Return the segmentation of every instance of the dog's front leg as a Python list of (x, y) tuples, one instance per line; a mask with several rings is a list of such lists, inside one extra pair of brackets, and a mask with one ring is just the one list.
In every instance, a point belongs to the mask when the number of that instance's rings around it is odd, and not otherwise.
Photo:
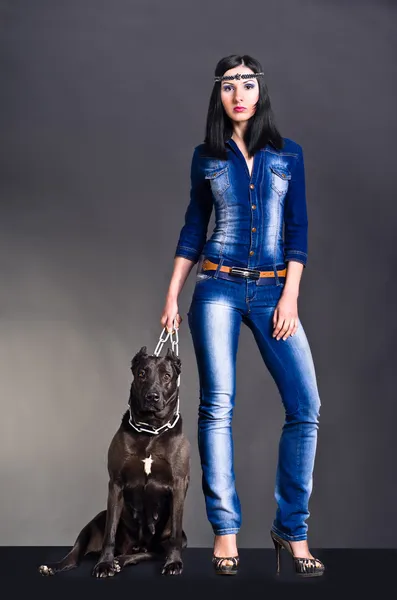
[(120, 571), (120, 566), (114, 558), (115, 543), (116, 533), (124, 503), (124, 499), (122, 486), (115, 480), (111, 478), (109, 481), (106, 520), (105, 530), (100, 558), (93, 570), (92, 574), (97, 577), (104, 577), (111, 576)]
[(186, 485), (185, 478), (178, 478), (175, 482), (171, 503), (171, 534), (169, 539), (166, 544), (167, 553), (165, 562), (162, 571), (162, 575), (178, 575), (182, 573), (183, 565), (181, 554), (182, 546), (182, 537), (183, 513), (184, 501), (186, 493)]

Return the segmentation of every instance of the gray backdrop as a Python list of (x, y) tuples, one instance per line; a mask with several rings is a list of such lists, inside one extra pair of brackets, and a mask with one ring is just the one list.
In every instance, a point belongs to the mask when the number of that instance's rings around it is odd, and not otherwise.
[[(143, 344), (153, 351), (161, 331), (160, 318), (173, 265), (173, 255), (189, 196), (189, 167), (194, 146), (202, 141), (214, 68), (219, 58), (232, 53), (249, 53), (262, 61), (280, 133), (301, 143), (305, 153), (309, 223), (309, 260), (302, 278), (298, 309), (313, 352), (322, 404), (309, 527), (310, 547), (395, 547), (397, 490), (393, 457), (396, 451), (395, 424), (396, 307), (395, 263), (396, 5), (383, 1), (351, 3), (321, 0), (232, 2), (139, 0), (1, 1), (0, 136), (1, 209), (0, 224), (0, 470), (0, 545), (72, 545), (83, 525), (106, 506), (107, 488), (106, 450), (127, 406), (131, 358)], [(243, 326), (239, 346), (234, 434), (237, 487), (242, 504), (243, 522), (238, 539), (239, 547), (271, 547), (269, 531), (275, 512), (274, 483), (283, 412), (278, 391), (261, 358), (250, 330)], [(191, 274), (180, 296), (181, 327), (179, 352), (182, 360), (181, 403), (185, 431), (192, 444), (192, 478), (186, 502), (184, 524), (190, 546), (212, 546), (213, 535), (205, 513), (196, 436), (198, 376), (186, 315), (195, 282)]]

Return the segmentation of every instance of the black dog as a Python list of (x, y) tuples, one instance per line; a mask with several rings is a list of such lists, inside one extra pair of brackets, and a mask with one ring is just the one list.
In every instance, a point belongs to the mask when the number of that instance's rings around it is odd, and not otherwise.
[[(144, 560), (163, 559), (162, 575), (182, 574), (183, 566), (181, 550), (187, 546), (187, 539), (182, 527), (184, 502), (190, 479), (190, 444), (182, 432), (182, 420), (177, 410), (179, 389), (176, 381), (181, 371), (181, 360), (169, 347), (164, 357), (147, 354), (147, 349), (144, 345), (132, 360), (131, 367), (134, 377), (130, 391), (129, 408), (123, 416), (120, 427), (112, 439), (108, 453), (108, 467), (109, 477), (107, 509), (101, 512), (81, 530), (71, 551), (60, 562), (39, 566), (39, 572), (44, 575), (50, 575), (77, 567), (83, 557), (89, 553), (99, 553), (99, 559), (91, 573), (97, 577), (112, 576), (128, 564), (136, 564)], [(157, 435), (151, 432), (160, 429)], [(148, 429), (150, 433), (140, 429)]]

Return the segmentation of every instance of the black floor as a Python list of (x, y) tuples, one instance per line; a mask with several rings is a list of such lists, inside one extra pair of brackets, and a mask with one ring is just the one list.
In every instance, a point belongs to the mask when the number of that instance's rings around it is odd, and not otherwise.
[(44, 577), (37, 572), (40, 565), (59, 560), (69, 551), (68, 547), (4, 547), (0, 548), (1, 582), (0, 592), (2, 600), (36, 597), (41, 599), (46, 598), (90, 599), (124, 597), (132, 600), (138, 598), (183, 598), (187, 600), (200, 596), (203, 600), (239, 598), (246, 600), (258, 597), (278, 600), (282, 598), (333, 598), (337, 600), (364, 595), (364, 599), (374, 593), (386, 593), (389, 598), (396, 597), (397, 550), (371, 550), (343, 549), (321, 550), (311, 549), (312, 554), (324, 562), (327, 570), (322, 577), (300, 578), (294, 574), (291, 557), (284, 550), (281, 554), (281, 575), (276, 575), (275, 551), (271, 549), (239, 549), (240, 563), (239, 573), (234, 576), (220, 576), (215, 574), (211, 562), (211, 548), (186, 548), (183, 553), (184, 571), (180, 576), (161, 576), (162, 562), (143, 563), (135, 566), (127, 566), (122, 572), (111, 578), (99, 579), (92, 577), (91, 572), (96, 562), (95, 556), (87, 556), (78, 568), (49, 577)]

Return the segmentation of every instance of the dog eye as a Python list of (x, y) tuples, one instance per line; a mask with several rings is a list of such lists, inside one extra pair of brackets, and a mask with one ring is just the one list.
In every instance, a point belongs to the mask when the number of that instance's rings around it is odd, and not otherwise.
[(169, 379), (172, 377), (167, 373), (165, 373), (164, 376), (164, 378)]
[(138, 372), (138, 376), (140, 377), (145, 375), (145, 371), (144, 369), (140, 369)]

